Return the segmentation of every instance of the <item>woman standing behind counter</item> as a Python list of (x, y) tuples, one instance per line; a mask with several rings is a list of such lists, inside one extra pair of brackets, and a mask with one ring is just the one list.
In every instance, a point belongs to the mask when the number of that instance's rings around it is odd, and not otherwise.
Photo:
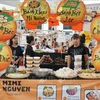
[(34, 37), (32, 36), (28, 36), (26, 37), (27, 41), (27, 44), (25, 52), (25, 68), (26, 66), (26, 58), (27, 56), (32, 57), (34, 57), (34, 52), (32, 46), (33, 44), (34, 46)]
[(18, 44), (18, 37), (19, 36), (15, 35), (10, 39), (10, 41), (9, 45), (12, 51), (12, 59), (11, 64), (13, 64), (17, 66), (18, 68), (20, 63), (20, 62), (23, 56), (23, 52), (21, 48)]

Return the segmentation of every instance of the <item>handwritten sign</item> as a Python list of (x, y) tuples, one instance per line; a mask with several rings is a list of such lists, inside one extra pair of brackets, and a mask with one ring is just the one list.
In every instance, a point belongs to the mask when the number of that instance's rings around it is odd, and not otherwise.
[(98, 41), (100, 41), (100, 17), (97, 17), (94, 19), (93, 20), (90, 27), (91, 27), (91, 30), (90, 28), (92, 36)]
[(2, 42), (0, 42), (0, 70), (2, 70), (8, 67), (11, 61), (12, 57), (12, 53), (10, 48), (6, 43)]
[(97, 70), (100, 70), (100, 45), (99, 45), (95, 48), (94, 49), (92, 55), (92, 63)]
[(15, 35), (17, 27), (16, 22), (15, 22), (13, 17), (6, 13), (2, 12), (1, 14), (0, 12), (0, 40), (5, 41), (10, 39)]
[(47, 4), (46, 0), (25, 0), (22, 5), (21, 8), (22, 18), (23, 16), (24, 20), (31, 24), (36, 25), (38, 25), (44, 23), (47, 19), (49, 15), (50, 11), (50, 9), (48, 3)]
[(76, 25), (81, 22), (84, 18), (86, 13), (86, 8), (83, 2), (78, 0), (65, 0), (61, 1), (61, 2), (58, 7), (58, 13), (57, 11), (60, 21), (65, 25), (71, 26)]

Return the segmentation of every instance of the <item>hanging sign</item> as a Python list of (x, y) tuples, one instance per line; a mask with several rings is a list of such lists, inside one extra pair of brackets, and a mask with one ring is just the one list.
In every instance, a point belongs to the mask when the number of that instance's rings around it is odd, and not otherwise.
[(94, 49), (92, 55), (92, 63), (94, 67), (98, 70), (100, 70), (100, 45), (99, 45), (95, 48)]
[(25, 0), (22, 4), (21, 8), (21, 12), (22, 16), (26, 22), (27, 22), (34, 25), (38, 25), (43, 23), (48, 19), (50, 11), (50, 8), (47, 2), (45, 1), (47, 0)]
[(98, 41), (100, 41), (100, 17), (95, 17), (97, 18), (94, 18), (92, 22), (90, 27), (91, 29), (90, 28), (92, 36)]
[(83, 2), (79, 0), (63, 0), (63, 2), (62, 0), (60, 4), (59, 4), (57, 12), (59, 20), (61, 20), (59, 21), (65, 25), (69, 26), (73, 26), (78, 24), (84, 19), (86, 12), (86, 8)]
[(4, 42), (0, 42), (0, 70), (3, 70), (8, 67), (11, 62), (12, 58), (12, 52), (9, 46), (5, 43)]
[(16, 22), (13, 17), (9, 14), (4, 12), (1, 12), (0, 15), (0, 41), (5, 41), (10, 39), (15, 35), (17, 27)]

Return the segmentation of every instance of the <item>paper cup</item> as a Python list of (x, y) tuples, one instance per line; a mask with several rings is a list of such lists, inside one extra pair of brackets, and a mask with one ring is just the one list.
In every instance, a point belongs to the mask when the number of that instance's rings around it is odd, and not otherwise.
[(78, 61), (80, 62), (74, 62), (74, 68), (76, 69), (81, 68), (82, 64), (82, 61)]
[(33, 60), (33, 57), (31, 57), (27, 56), (26, 59), (29, 60)]
[(34, 66), (31, 64), (26, 64), (27, 68), (32, 68)]
[(75, 61), (81, 61), (82, 59), (82, 55), (74, 55)]
[(34, 60), (40, 60), (40, 57), (33, 57)]
[(26, 61), (27, 64), (32, 64), (34, 62), (32, 61)]

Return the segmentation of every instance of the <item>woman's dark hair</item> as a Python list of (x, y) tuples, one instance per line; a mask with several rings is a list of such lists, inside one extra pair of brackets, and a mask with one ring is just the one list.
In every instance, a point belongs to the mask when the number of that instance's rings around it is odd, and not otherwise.
[(89, 45), (89, 46), (93, 46), (91, 42)]
[(13, 45), (13, 43), (12, 39), (16, 36), (18, 35), (15, 35), (10, 39), (9, 44), (9, 45)]
[(80, 42), (81, 44), (85, 43), (85, 36), (86, 38), (85, 34), (82, 34), (82, 36), (80, 36)]
[(27, 41), (28, 45), (29, 44), (33, 41), (34, 41), (34, 37), (32, 36), (28, 36), (26, 37)]

